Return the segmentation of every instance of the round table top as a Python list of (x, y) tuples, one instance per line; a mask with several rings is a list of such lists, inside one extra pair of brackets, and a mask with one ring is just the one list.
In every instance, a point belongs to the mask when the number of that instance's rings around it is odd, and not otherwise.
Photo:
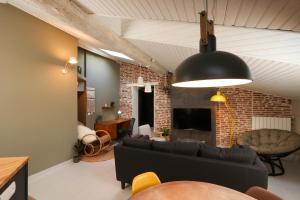
[(255, 199), (247, 195), (237, 191), (221, 186), (213, 184), (203, 182), (187, 181), (175, 181), (173, 182), (169, 182), (154, 186), (147, 189), (138, 193), (130, 198), (130, 200), (183, 200), (181, 199), (188, 200), (246, 200), (255, 200)]

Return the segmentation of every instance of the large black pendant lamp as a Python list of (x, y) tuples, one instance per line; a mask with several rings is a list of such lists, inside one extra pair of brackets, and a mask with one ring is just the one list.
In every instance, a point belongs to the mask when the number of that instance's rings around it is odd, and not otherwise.
[(252, 82), (251, 74), (249, 69), (246, 63), (242, 59), (235, 55), (231, 53), (220, 51), (216, 51), (216, 38), (214, 35), (213, 21), (207, 19), (207, 12), (203, 10), (200, 14), (200, 24), (201, 32), (200, 49), (200, 53), (194, 55), (188, 58), (181, 63), (178, 67), (175, 72), (175, 81), (172, 85), (176, 87), (186, 87), (190, 88), (209, 87), (217, 87), (238, 85), (245, 84)]

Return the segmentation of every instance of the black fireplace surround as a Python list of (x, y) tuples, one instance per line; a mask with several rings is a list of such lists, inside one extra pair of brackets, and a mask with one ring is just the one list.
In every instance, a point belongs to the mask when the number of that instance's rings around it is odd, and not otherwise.
[[(216, 93), (216, 89), (206, 88), (181, 88), (173, 87), (171, 91), (171, 106), (172, 110), (171, 114), (172, 132), (172, 141), (185, 141), (187, 140), (203, 142), (212, 146), (216, 146), (216, 117), (214, 104), (210, 102), (210, 97)], [(205, 110), (210, 109), (211, 111), (211, 130), (186, 129), (176, 129), (174, 125), (174, 109), (201, 109)]]

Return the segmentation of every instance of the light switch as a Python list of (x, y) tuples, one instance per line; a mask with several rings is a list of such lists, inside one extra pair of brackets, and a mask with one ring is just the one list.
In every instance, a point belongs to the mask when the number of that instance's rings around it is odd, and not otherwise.
[(0, 200), (10, 200), (15, 193), (16, 191), (16, 183), (14, 182), (12, 182), (3, 192), (0, 196)]

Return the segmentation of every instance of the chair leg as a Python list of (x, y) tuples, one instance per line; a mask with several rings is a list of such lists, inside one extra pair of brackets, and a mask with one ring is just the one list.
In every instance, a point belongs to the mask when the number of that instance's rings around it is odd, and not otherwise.
[(270, 158), (268, 161), (269, 165), (270, 163), (271, 169), (271, 173), (268, 174), (272, 176), (273, 175), (275, 175), (275, 165), (273, 164), (275, 164)]
[(125, 187), (126, 183), (122, 181), (121, 182), (121, 188), (124, 189), (125, 189)]
[[(270, 171), (269, 176), (279, 176), (284, 174), (285, 172), (285, 170), (282, 163), (281, 159), (278, 157), (266, 156), (264, 155), (260, 157), (263, 159), (261, 160), (269, 164), (271, 168), (271, 173)], [(277, 162), (279, 163), (276, 163)], [(276, 172), (277, 171), (279, 172)]]

